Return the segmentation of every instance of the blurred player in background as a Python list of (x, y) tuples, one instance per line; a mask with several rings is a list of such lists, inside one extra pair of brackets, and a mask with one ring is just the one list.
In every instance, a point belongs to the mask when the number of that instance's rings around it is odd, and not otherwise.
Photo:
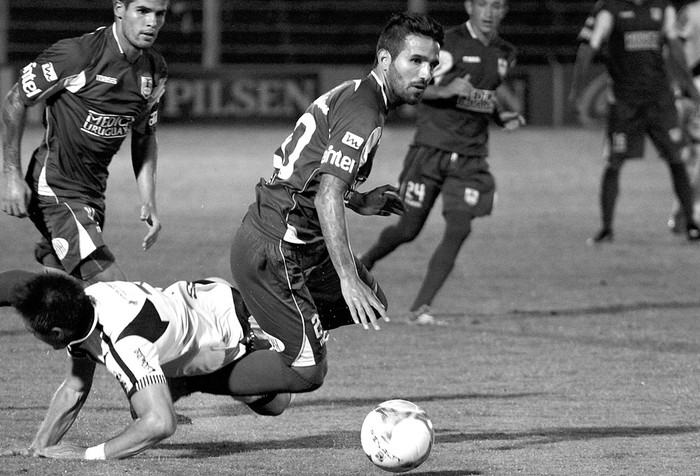
[[(145, 251), (154, 244), (161, 228), (156, 206), (156, 182), (158, 102), (164, 91), (167, 72), (163, 57), (151, 48), (165, 19), (168, 0), (117, 0), (112, 3), (115, 22), (90, 34), (57, 42), (20, 71), (20, 80), (10, 89), (2, 108), (3, 173), (0, 197), (2, 209), (11, 216), (30, 218), (43, 237), (35, 249), (35, 258), (48, 270), (57, 270), (89, 282), (123, 280), (125, 276), (103, 239), (105, 216), (105, 193), (109, 164), (127, 135), (131, 132), (131, 155), (141, 201), (140, 219), (149, 227), (142, 246)], [(42, 102), (46, 105), (44, 123), (46, 130), (43, 141), (33, 154), (24, 178), (22, 172), (20, 145), (24, 129), (27, 108)]]
[(427, 89), (417, 110), (417, 128), (399, 177), (400, 193), (406, 208), (398, 223), (384, 229), (374, 245), (360, 259), (368, 269), (399, 246), (416, 238), (423, 227), (439, 194), (443, 193), (443, 216), (446, 224), (443, 237), (430, 259), (426, 275), (410, 310), (410, 322), (422, 325), (444, 324), (434, 318), (430, 305), (453, 268), (461, 246), (471, 233), (471, 223), (474, 218), (489, 215), (494, 205), (495, 182), (487, 164), (489, 124), (491, 118), (508, 129), (515, 129), (524, 124), (519, 105), (502, 82), (515, 61), (515, 48), (498, 36), (498, 28), (507, 11), (507, 0), (467, 0), (465, 4), (469, 21), (446, 31), (444, 48), (440, 51), (440, 64), (433, 83)]
[[(194, 392), (234, 396), (230, 388), (231, 369), (250, 353), (249, 314), (238, 291), (221, 279), (215, 278), (192, 282), (180, 281), (162, 290), (141, 282), (102, 282), (86, 287), (83, 282), (63, 274), (11, 271), (0, 274), (18, 284), (11, 289), (0, 287), (0, 305), (12, 304), (19, 312), (27, 328), (36, 337), (56, 349), (67, 348), (69, 356), (67, 375), (55, 394), (34, 440), (28, 449), (0, 451), (5, 454), (77, 459), (116, 459), (134, 456), (175, 433), (177, 422), (173, 401)], [(97, 363), (105, 366), (119, 381), (135, 413), (135, 419), (119, 434), (103, 443), (87, 448), (60, 441), (76, 419), (90, 392)], [(280, 415), (290, 402), (290, 394), (285, 394), (241, 398), (255, 412), (264, 415)]]
[[(685, 146), (682, 153), (682, 157), (685, 163), (695, 198), (694, 218), (696, 222), (700, 221), (700, 194), (698, 190), (700, 183), (700, 109), (690, 93), (677, 88), (678, 92), (676, 102), (681, 126), (685, 134)], [(700, 1), (693, 1), (688, 3), (679, 10), (677, 23), (680, 37), (683, 42), (686, 62), (693, 78), (693, 83), (696, 89), (700, 91)], [(677, 200), (673, 204), (668, 226), (674, 233), (682, 233), (685, 228), (685, 217)]]
[(272, 391), (309, 392), (321, 386), (327, 370), (326, 351), (327, 331), (339, 326), (357, 323), (378, 329), (377, 319), (386, 317), (386, 298), (375, 280), (353, 254), (348, 237), (345, 206), (358, 213), (385, 215), (402, 212), (402, 204), (393, 187), (383, 186), (365, 193), (355, 190), (369, 175), (388, 112), (400, 104), (416, 104), (424, 92), (437, 65), (444, 30), (434, 20), (422, 15), (401, 13), (393, 16), (382, 32), (377, 44), (374, 68), (364, 79), (345, 82), (315, 100), (298, 120), (293, 131), (275, 152), (272, 177), (256, 185), (256, 200), (250, 207), (232, 243), (230, 256), (232, 273), (247, 305), (277, 352), (254, 352), (234, 370), (239, 393), (263, 394)]
[[(606, 152), (607, 160), (602, 179), (600, 196), (602, 228), (589, 240), (590, 244), (609, 242), (614, 239), (613, 226), (614, 209), (618, 194), (620, 170), (626, 159), (643, 156), (645, 134), (649, 137), (669, 167), (675, 192), (684, 216), (689, 218), (686, 222), (685, 232), (689, 241), (700, 240), (700, 230), (693, 219), (693, 192), (684, 163), (681, 158), (682, 137), (667, 69), (673, 72), (682, 88), (690, 90), (695, 102), (700, 96), (692, 85), (676, 30), (676, 9), (666, 0), (601, 0), (596, 4), (593, 22), (589, 18), (583, 34), (576, 61), (570, 99), (572, 103), (577, 104), (584, 79), (595, 54), (605, 47), (604, 60), (612, 82), (612, 90), (608, 120)], [(664, 45), (669, 48), (664, 55)]]

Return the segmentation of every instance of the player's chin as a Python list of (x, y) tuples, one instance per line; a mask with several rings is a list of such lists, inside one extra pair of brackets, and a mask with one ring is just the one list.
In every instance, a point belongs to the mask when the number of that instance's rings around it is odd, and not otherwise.
[(424, 89), (416, 88), (412, 88), (406, 95), (404, 99), (406, 103), (410, 105), (414, 105), (421, 101), (424, 91)]

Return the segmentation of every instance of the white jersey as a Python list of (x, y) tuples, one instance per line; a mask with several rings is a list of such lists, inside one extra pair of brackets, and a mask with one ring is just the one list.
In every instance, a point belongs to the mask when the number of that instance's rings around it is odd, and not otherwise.
[(86, 338), (71, 343), (67, 348), (74, 357), (85, 356), (105, 365), (118, 380), (128, 396), (149, 384), (166, 382), (165, 377), (200, 375), (211, 373), (242, 357), (245, 353), (245, 334), (235, 309), (242, 313), (244, 308), (239, 295), (229, 285), (210, 281), (193, 282), (179, 281), (162, 290), (140, 282), (110, 282), (91, 285), (84, 292), (94, 300), (95, 320), (93, 328)]
[[(684, 40), (685, 46), (684, 45), (687, 65), (692, 70), (696, 68), (700, 70), (700, 1), (695, 1), (686, 5), (679, 11), (677, 23), (680, 37)], [(700, 76), (700, 71), (693, 71), (693, 76)]]

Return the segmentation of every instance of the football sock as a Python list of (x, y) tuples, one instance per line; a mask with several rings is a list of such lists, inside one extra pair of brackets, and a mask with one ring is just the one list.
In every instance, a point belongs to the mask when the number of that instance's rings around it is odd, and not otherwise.
[(466, 218), (460, 213), (447, 213), (445, 217), (446, 223), (445, 232), (443, 238), (431, 256), (426, 273), (419, 292), (409, 310), (414, 311), (424, 304), (430, 305), (454, 267), (456, 259), (462, 245), (471, 232), (471, 220)]
[(686, 168), (684, 164), (679, 162), (669, 163), (669, 166), (675, 191), (688, 224), (692, 224), (694, 203), (694, 193), (689, 181)]
[(614, 169), (606, 166), (603, 176), (601, 187), (600, 201), (602, 217), (602, 225), (604, 230), (612, 230), (612, 225), (615, 205), (619, 190), (619, 177), (620, 173), (619, 169)]
[(402, 244), (412, 241), (419, 233), (425, 221), (407, 220), (404, 215), (396, 225), (390, 226), (384, 229), (375, 243), (369, 250), (359, 258), (368, 270), (371, 270), (375, 263), (389, 254)]
[(22, 270), (12, 270), (10, 271), (0, 272), (0, 307), (11, 306), (14, 294), (14, 290), (15, 286), (37, 275), (37, 273), (30, 272)]

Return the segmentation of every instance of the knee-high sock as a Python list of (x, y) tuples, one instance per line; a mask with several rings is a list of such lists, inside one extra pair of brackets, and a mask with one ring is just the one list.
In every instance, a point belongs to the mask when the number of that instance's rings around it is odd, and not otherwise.
[(614, 216), (614, 212), (616, 201), (619, 191), (619, 177), (620, 173), (619, 169), (607, 167), (604, 172), (601, 187), (600, 202), (602, 223), (603, 229), (612, 229), (612, 225)]
[(669, 163), (669, 166), (675, 192), (688, 224), (691, 224), (693, 220), (694, 200), (694, 192), (690, 184), (686, 168), (684, 164), (679, 162)]
[(400, 219), (398, 223), (383, 230), (374, 245), (359, 258), (363, 264), (370, 271), (375, 263), (389, 254), (401, 245), (416, 238), (424, 224), (425, 217), (422, 215), (417, 218), (408, 218), (404, 216)]

